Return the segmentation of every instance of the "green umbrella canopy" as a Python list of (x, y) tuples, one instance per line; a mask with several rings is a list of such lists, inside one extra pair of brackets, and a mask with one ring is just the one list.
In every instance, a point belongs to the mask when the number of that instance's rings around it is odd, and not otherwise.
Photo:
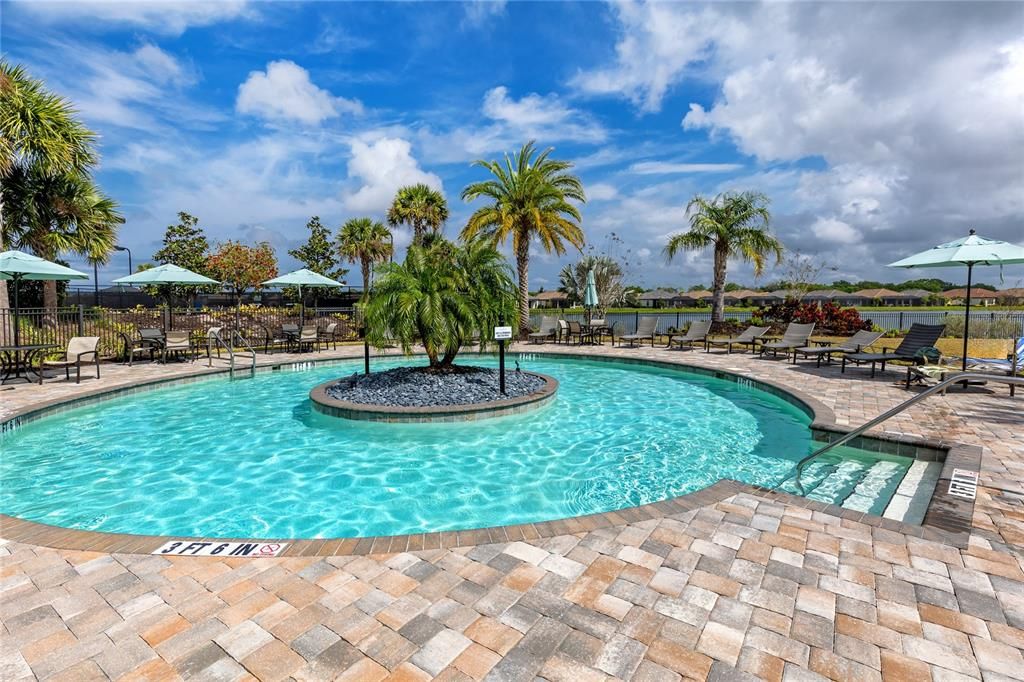
[(948, 242), (890, 264), (890, 267), (917, 268), (967, 266), (967, 295), (965, 299), (965, 313), (962, 364), (962, 370), (967, 371), (971, 297), (972, 272), (975, 265), (997, 265), (1024, 264), (1024, 248), (1008, 242), (979, 237), (972, 228), (967, 237)]
[(27, 280), (58, 280), (89, 279), (88, 275), (72, 269), (20, 251), (7, 251), (0, 254), (0, 280), (11, 280), (16, 278)]
[(113, 280), (114, 284), (220, 284), (220, 282), (173, 264), (166, 264), (155, 267)]
[(592, 269), (588, 271), (586, 288), (584, 298), (584, 305), (588, 307), (596, 307), (599, 303), (596, 287), (596, 282), (594, 272)]
[(344, 284), (321, 275), (308, 269), (303, 268), (286, 274), (264, 282), (263, 285), (270, 286), (329, 287), (339, 287), (344, 286)]
[(976, 235), (972, 229), (970, 234), (966, 237), (942, 244), (890, 264), (890, 267), (916, 268), (921, 267), (947, 267), (971, 264), (995, 265), (1012, 264), (1024, 264), (1024, 247), (1003, 241), (984, 238)]

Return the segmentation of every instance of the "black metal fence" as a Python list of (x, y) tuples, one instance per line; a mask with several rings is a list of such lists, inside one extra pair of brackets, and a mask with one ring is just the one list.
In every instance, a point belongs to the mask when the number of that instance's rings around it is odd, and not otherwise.
[[(711, 312), (662, 312), (652, 310), (643, 312), (608, 313), (605, 318), (609, 325), (618, 324), (617, 333), (634, 333), (640, 317), (658, 317), (657, 333), (666, 333), (670, 328), (679, 329), (694, 321), (706, 321), (711, 319)], [(892, 311), (864, 311), (861, 316), (884, 330), (907, 330), (913, 323), (934, 324), (945, 324), (952, 318), (963, 318), (963, 311)], [(1024, 336), (1024, 310), (1016, 311), (971, 311), (971, 322), (991, 322), (1005, 320), (1016, 324), (1017, 336)], [(583, 321), (586, 314), (579, 312), (569, 313), (556, 310), (535, 309), (531, 311), (531, 325), (538, 328), (542, 316), (551, 316), (572, 321)], [(725, 318), (747, 323), (753, 315), (753, 311), (725, 312)]]
[[(75, 306), (47, 310), (39, 308), (23, 309), (18, 312), (18, 344), (54, 344), (62, 349), (73, 336), (99, 336), (101, 354), (105, 357), (120, 357), (124, 351), (124, 337), (133, 338), (142, 327), (203, 333), (212, 326), (238, 330), (246, 337), (260, 343), (266, 332), (277, 335), (283, 324), (300, 324), (300, 308), (296, 306), (278, 308), (246, 306), (237, 311), (233, 308), (195, 311), (146, 308), (112, 309)], [(342, 340), (359, 338), (359, 325), (354, 308), (307, 307), (301, 320), (306, 324), (315, 324), (322, 329), (332, 322), (337, 323), (336, 336)], [(14, 312), (0, 309), (0, 346), (14, 345)]]

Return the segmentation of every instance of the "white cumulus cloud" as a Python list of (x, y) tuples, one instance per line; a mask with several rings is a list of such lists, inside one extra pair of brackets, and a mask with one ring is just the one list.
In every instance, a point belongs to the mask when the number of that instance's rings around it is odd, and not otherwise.
[(107, 28), (116, 25), (132, 26), (167, 35), (179, 35), (191, 26), (205, 26), (243, 16), (249, 11), (245, 0), (218, 0), (214, 1), (192, 0), (163, 1), (159, 0), (79, 0), (64, 2), (31, 0), (24, 2), (9, 3), (21, 10), (26, 10), (38, 19), (51, 23), (67, 22), (79, 26), (86, 24)]
[(297, 121), (305, 124), (314, 125), (344, 113), (360, 114), (364, 109), (359, 101), (335, 96), (313, 83), (307, 70), (289, 60), (280, 60), (268, 63), (266, 71), (252, 71), (239, 88), (236, 104), (237, 112), (256, 115), (268, 120), (283, 121)]
[(811, 230), (816, 237), (825, 241), (843, 244), (855, 244), (860, 240), (860, 236), (857, 230), (845, 222), (834, 218), (826, 218), (818, 217), (811, 226)]
[(406, 185), (423, 183), (438, 190), (443, 190), (441, 179), (437, 175), (422, 170), (412, 154), (411, 142), (401, 138), (382, 137), (373, 141), (353, 140), (351, 147), (352, 155), (348, 165), (349, 179), (360, 186), (345, 197), (346, 209), (357, 212), (383, 213), (390, 204), (397, 189)]
[(643, 175), (658, 174), (710, 173), (718, 173), (734, 171), (743, 168), (742, 164), (728, 163), (676, 163), (668, 162), (648, 161), (634, 163), (628, 168), (631, 173)]

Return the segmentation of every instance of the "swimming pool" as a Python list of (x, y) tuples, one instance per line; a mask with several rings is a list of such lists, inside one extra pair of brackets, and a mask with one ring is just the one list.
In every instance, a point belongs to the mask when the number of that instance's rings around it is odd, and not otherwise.
[[(263, 372), (244, 380), (210, 379), (121, 396), (34, 420), (0, 436), (0, 511), (38, 522), (80, 529), (128, 533), (222, 537), (349, 537), (454, 530), (557, 519), (653, 502), (701, 489), (725, 477), (769, 487), (781, 482), (812, 446), (807, 414), (783, 398), (735, 382), (668, 368), (615, 362), (535, 356), (524, 368), (557, 377), (561, 385), (556, 400), (536, 412), (476, 422), (409, 424), (345, 421), (321, 415), (311, 409), (307, 394), (313, 385), (360, 370), (362, 361), (340, 361), (288, 371)], [(375, 361), (376, 370), (411, 362), (398, 358)]]

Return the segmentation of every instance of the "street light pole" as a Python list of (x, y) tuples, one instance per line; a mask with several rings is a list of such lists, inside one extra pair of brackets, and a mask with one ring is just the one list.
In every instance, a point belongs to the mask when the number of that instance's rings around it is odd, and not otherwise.
[(129, 275), (133, 274), (132, 257), (130, 249), (124, 246), (116, 245), (113, 250), (127, 252), (128, 256)]

